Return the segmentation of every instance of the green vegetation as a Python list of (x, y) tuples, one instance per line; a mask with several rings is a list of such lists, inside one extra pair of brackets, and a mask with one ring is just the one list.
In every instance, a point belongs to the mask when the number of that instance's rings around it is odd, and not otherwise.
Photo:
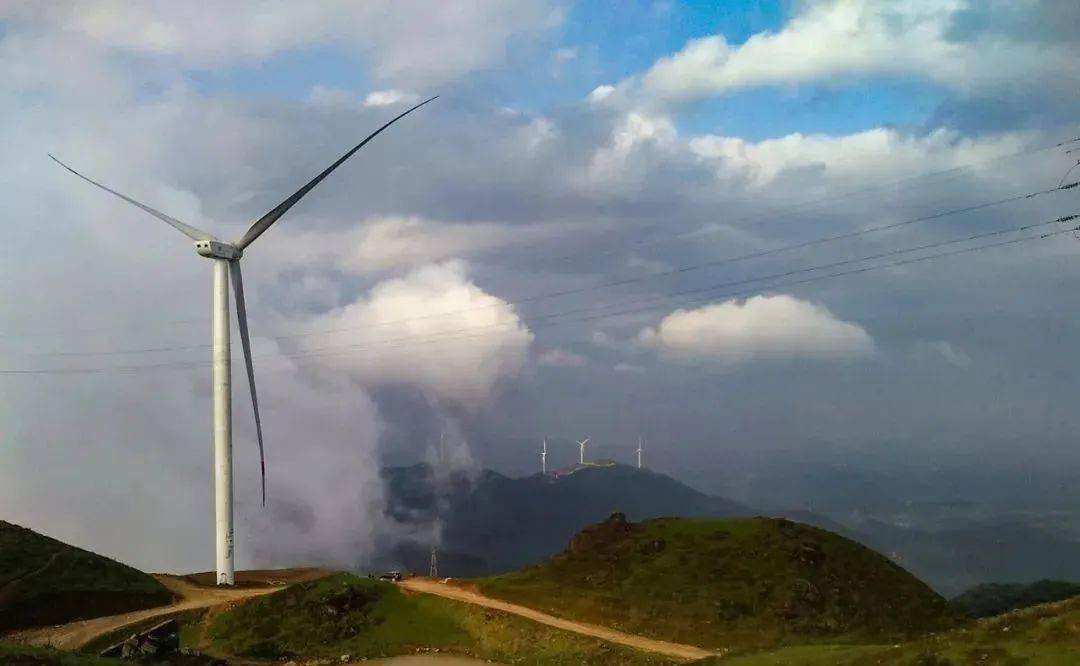
[(77, 654), (44, 648), (34, 648), (0, 643), (0, 663), (9, 666), (119, 666), (124, 662), (83, 654)]
[(717, 521), (709, 520), (660, 519), (633, 524), (618, 515), (575, 536), (567, 550), (544, 563), (518, 572), (478, 582), (483, 593), (558, 615), (652, 637), (710, 648), (755, 647), (828, 642), (893, 642), (956, 626), (960, 619), (944, 599), (888, 559), (852, 541), (822, 530), (784, 520), (761, 518)]
[(0, 631), (58, 623), (118, 613), (165, 604), (171, 600), (171, 595), (156, 579), (133, 568), (96, 554), (71, 546), (16, 525), (0, 521)]
[(969, 626), (900, 645), (825, 645), (790, 647), (772, 651), (738, 655), (722, 662), (734, 666), (759, 666), (783, 664), (797, 664), (801, 666), (865, 666), (880, 664), (890, 666), (1062, 666), (1080, 664), (1080, 597), (1069, 600), (1011, 612), (997, 617), (980, 620)]
[(521, 618), (428, 595), (406, 594), (392, 584), (343, 573), (319, 580), (300, 584), (270, 595), (252, 599), (211, 619), (206, 638), (211, 652), (225, 656), (265, 659), (338, 657), (347, 654), (354, 658), (392, 656), (434, 649), (514, 664), (667, 664), (671, 661), (539, 625)]
[(1061, 600), (1080, 595), (1080, 584), (1063, 581), (1042, 580), (1029, 584), (1011, 584), (995, 583), (979, 585), (966, 591), (952, 600), (953, 604), (972, 617), (988, 617), (1016, 609), (1028, 607), (1043, 603)]

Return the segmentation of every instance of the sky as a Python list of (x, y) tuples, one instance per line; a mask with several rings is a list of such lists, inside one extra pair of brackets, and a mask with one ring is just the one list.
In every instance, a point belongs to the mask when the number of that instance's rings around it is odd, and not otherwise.
[(212, 565), (209, 372), (210, 267), (175, 230), (73, 177), (48, 159), (48, 152), (112, 187), (222, 238), (233, 238), (372, 130), (420, 99), (439, 96), (357, 153), (245, 252), (245, 280), (267, 450), (269, 507), (260, 508), (254, 428), (243, 383), (234, 390), (238, 566), (358, 562), (380, 544), (418, 537), (383, 516), (379, 466), (431, 460), (442, 432), (452, 467), (529, 474), (539, 467), (539, 440), (549, 438), (549, 464), (569, 465), (578, 453), (572, 438), (591, 437), (592, 455), (631, 462), (638, 436), (647, 438), (646, 464), (710, 491), (750, 501), (748, 471), (795, 460), (855, 466), (881, 460), (915, 478), (950, 465), (996, 482), (974, 501), (994, 502), (995, 487), (1021, 499), (1045, 478), (1080, 473), (1074, 393), (1077, 376), (1077, 238), (1059, 218), (1080, 212), (1077, 190), (1054, 190), (1080, 178), (1080, 129), (1080, 7), (1050, 0), (788, 0), (777, 2), (380, 1), (183, 3), (65, 0), (49, 3), (0, 1), (0, 194), (5, 202), (0, 228), (0, 517), (155, 571), (206, 570)]

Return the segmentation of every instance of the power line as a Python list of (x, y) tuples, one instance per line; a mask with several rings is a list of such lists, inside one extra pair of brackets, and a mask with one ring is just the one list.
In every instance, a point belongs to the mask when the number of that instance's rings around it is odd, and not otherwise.
[[(1072, 221), (1076, 216), (1070, 215), (1046, 222), (979, 233), (963, 237), (849, 259), (767, 275), (725, 282), (642, 299), (638, 298), (627, 301), (573, 309), (541, 316), (529, 322), (524, 322), (533, 329), (543, 327), (547, 321), (560, 319), (570, 315), (583, 314), (620, 306), (644, 303), (657, 303), (664, 304), (674, 299), (701, 294), (709, 294), (734, 287), (790, 277), (797, 275), (905, 254), (1017, 232), (1051, 224), (1058, 224)], [(335, 345), (282, 354), (286, 358), (331, 356), (358, 351), (369, 351), (376, 347), (398, 343), (426, 344), (445, 340), (478, 337), (470, 334), (480, 330), (488, 330), (492, 333), (501, 333), (521, 326), (521, 320), (510, 323), (499, 323), (465, 328), (433, 334), (422, 334), (368, 341), (347, 345)], [(202, 361), (178, 361), (150, 365), (120, 366), (125, 368), (186, 367), (199, 367), (210, 364)], [(656, 309), (651, 307), (587, 317), (570, 321), (582, 321)], [(816, 280), (810, 279), (765, 286), (767, 287), (788, 286)], [(744, 293), (756, 293), (760, 288), (756, 288)], [(722, 296), (737, 296), (743, 292)]]
[[(692, 302), (718, 296), (710, 292), (750, 283), (775, 279), (916, 252), (998, 236), (1031, 230), (1048, 225), (1074, 221), (1080, 216), (1074, 214), (1044, 222), (1018, 226), (856, 258), (769, 275), (684, 291), (638, 302), (663, 301), (657, 304), (563, 320), (558, 318), (605, 308), (616, 307), (626, 303), (611, 304), (597, 308), (585, 308), (548, 315), (537, 321), (527, 322), (531, 330), (566, 324), (650, 311), (664, 306), (667, 301), (689, 295), (695, 296)], [(1040, 234), (986, 244), (800, 279), (764, 286), (772, 289), (865, 273), (870, 271), (918, 263), (938, 258), (971, 253), (999, 247), (1040, 240), (1075, 231), (1074, 227)], [(83, 374), (105, 372), (174, 368), (182, 369), (208, 366), (210, 362), (202, 361), (86, 368), (0, 369), (0, 375), (56, 374)], [(416, 336), (378, 341), (374, 344), (400, 343), (427, 344), (449, 339), (460, 339), (490, 334), (497, 331), (481, 334), (474, 332), (491, 326), (464, 329), (427, 336)], [(280, 354), (276, 358), (309, 358), (356, 354), (376, 350), (372, 347), (351, 345), (338, 348), (328, 348)], [(722, 295), (727, 298), (761, 292), (761, 287)], [(458, 333), (473, 334), (463, 336)]]
[[(300, 333), (265, 337), (280, 342), (295, 339), (362, 329), (370, 329), (396, 324), (409, 323), (557, 298), (652, 281), (658, 279), (780, 254), (825, 244), (892, 230), (920, 223), (932, 221), (955, 215), (974, 212), (998, 206), (1075, 188), (1080, 185), (1079, 181), (1051, 188), (1015, 195), (964, 207), (951, 209), (886, 224), (868, 227), (852, 231), (707, 262), (686, 265), (650, 275), (616, 280), (559, 291), (542, 293), (497, 303), (398, 319), (375, 322), (361, 326), (342, 327)], [(200, 350), (207, 349), (207, 344), (93, 352), (39, 352), (25, 354), (36, 357), (93, 357)]]
[[(1038, 153), (1072, 144), (1080, 141), (1080, 136), (1059, 142), (1022, 150), (996, 157), (942, 170), (917, 174), (893, 181), (881, 183), (783, 206), (766, 212), (737, 218), (728, 222), (725, 226), (730, 227), (741, 223), (762, 221), (776, 218), (778, 214), (800, 210), (820, 208), (821, 204), (850, 198), (904, 183), (926, 178), (938, 177), (934, 184), (938, 184), (944, 180), (953, 178), (974, 168)], [(612, 254), (633, 247), (647, 246), (665, 242), (671, 239), (642, 239), (627, 246), (606, 249), (595, 252), (577, 252), (542, 260), (543, 263), (563, 261), (587, 255), (591, 256)], [(649, 228), (662, 228), (665, 224), (656, 222), (645, 225), (635, 225), (629, 228), (636, 231)]]
[(488, 305), (372, 323), (361, 327), (345, 327), (288, 335), (269, 337), (279, 341), (345, 331), (419, 321), (512, 305), (517, 305), (645, 282), (649, 281), (774, 255), (818, 245), (872, 234), (964, 213), (972, 212), (1069, 189), (1076, 188), (1080, 183), (1078, 182), (954, 209), (836, 235), (707, 262), (686, 265), (650, 275), (616, 280), (571, 289), (541, 293)]
[[(650, 306), (599, 314), (562, 321), (557, 324), (578, 322), (644, 312), (666, 306), (669, 301), (686, 296), (699, 295), (690, 302), (719, 297), (727, 298), (761, 292), (761, 287), (732, 293), (716, 294), (712, 293), (733, 287), (870, 261), (1003, 235), (1076, 220), (1075, 214), (1044, 222), (1002, 229), (867, 256), (752, 278), (727, 282), (654, 297), (598, 306), (585, 307), (544, 316), (527, 323), (531, 330), (548, 326), (550, 321), (559, 320), (571, 314), (581, 314), (630, 304), (657, 303)], [(920, 258), (780, 283), (765, 285), (765, 289), (797, 285), (824, 279), (862, 273), (882, 268), (919, 262), (939, 256), (935, 254)], [(375, 344), (420, 341), (413, 344), (422, 344), (450, 339), (461, 339), (460, 333), (467, 333), (500, 325), (490, 325), (442, 333), (427, 341), (421, 336), (375, 341)], [(305, 352), (304, 357), (331, 356), (350, 352), (338, 350), (350, 349), (371, 352), (371, 347), (352, 346), (343, 347), (328, 347)], [(1033, 240), (1038, 240), (1075, 230), (1070, 228), (1033, 237), (986, 245), (984, 249)], [(983, 249), (984, 245), (945, 253), (940, 256), (948, 256)], [(505, 332), (504, 327), (491, 333)]]
[[(737, 219), (730, 222), (728, 226), (742, 222), (773, 217), (777, 211), (797, 210), (806, 206), (840, 200), (903, 183), (926, 178), (943, 177), (970, 170), (976, 167), (1043, 152), (1080, 142), (1080, 136), (1062, 141), (970, 163), (947, 169), (917, 174), (892, 181), (881, 183), (797, 203), (759, 215)], [(129, 324), (121, 326), (65, 327), (64, 332), (94, 332), (135, 327)], [(150, 320), (141, 324), (166, 325), (204, 323), (210, 318), (202, 318), (171, 320)], [(584, 252), (560, 257), (542, 259), (541, 263), (552, 261), (559, 261), (584, 255)], [(175, 348), (166, 349), (132, 350), (130, 353), (149, 353), (179, 350)], [(25, 334), (20, 333), (2, 332), (0, 339), (22, 338)], [(379, 326), (400, 323), (401, 319), (385, 322), (378, 322), (372, 325)], [(637, 225), (637, 228), (657, 227), (664, 226), (658, 223), (647, 225)], [(112, 352), (90, 352), (85, 355), (112, 355)], [(533, 300), (543, 298), (543, 293), (526, 298)], [(76, 353), (64, 353), (58, 352), (53, 355), (79, 355)], [(324, 332), (314, 332), (306, 335), (318, 335)], [(121, 350), (115, 354), (129, 353)], [(335, 332), (341, 329), (333, 329), (327, 332)], [(1023, 199), (1025, 194), (1018, 197)], [(41, 332), (33, 335), (40, 336)], [(430, 316), (443, 316), (438, 314)], [(786, 251), (779, 249), (775, 251)], [(738, 258), (732, 260), (742, 260)]]

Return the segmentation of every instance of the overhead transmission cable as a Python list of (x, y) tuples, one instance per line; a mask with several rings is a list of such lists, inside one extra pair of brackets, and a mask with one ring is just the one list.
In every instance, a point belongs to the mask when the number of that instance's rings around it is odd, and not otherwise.
[[(708, 293), (710, 299), (717, 296), (711, 292), (751, 283), (788, 277), (800, 274), (949, 246), (1007, 234), (1028, 231), (1049, 225), (1075, 221), (1080, 215), (1074, 214), (1048, 221), (989, 231), (957, 238), (774, 274), (697, 288), (637, 301), (637, 307), (614, 312), (593, 312), (630, 303), (621, 303), (567, 311), (544, 316), (527, 323), (530, 329), (534, 329), (650, 311), (665, 306), (667, 301), (693, 294), (698, 301)], [(767, 285), (766, 289), (786, 287), (926, 261), (938, 258), (959, 255), (1044, 239), (1075, 231), (1080, 227), (1070, 227), (1033, 236), (1028, 236), (852, 269), (790, 281)], [(258, 358), (306, 358), (356, 354), (375, 350), (379, 346), (392, 343), (425, 344), (466, 337), (477, 337), (476, 331), (500, 325), (496, 324), (424, 336), (415, 336), (377, 341), (371, 346), (351, 345), (339, 347), (300, 351)], [(0, 375), (39, 374), (83, 374), (116, 371), (130, 371), (171, 368), (180, 369), (207, 366), (210, 362), (202, 361), (180, 362), (86, 368), (0, 369)], [(749, 293), (760, 293), (761, 287), (722, 295), (729, 298)], [(584, 313), (588, 316), (571, 319), (562, 319), (568, 315)]]
[[(1072, 144), (1080, 141), (1080, 136), (1059, 142), (1022, 150), (941, 170), (917, 174), (891, 181), (870, 185), (860, 188), (785, 205), (760, 213), (739, 217), (727, 222), (724, 226), (730, 227), (744, 223), (778, 219), (778, 214), (809, 209), (820, 208), (822, 204), (856, 197), (876, 191), (928, 178), (936, 178), (935, 185), (978, 167), (1039, 153)], [(565, 261), (587, 255), (593, 258), (598, 254), (603, 255), (639, 247), (652, 245), (669, 241), (669, 237), (662, 238), (646, 238), (618, 247), (586, 252), (578, 252), (542, 259), (540, 264)], [(620, 226), (620, 230), (629, 230), (638, 231), (651, 228), (665, 228), (667, 224), (660, 222), (625, 226)], [(718, 228), (711, 230), (699, 230), (694, 232), (695, 236), (718, 232)], [(675, 239), (686, 238), (684, 234), (674, 237)]]
[[(342, 327), (266, 337), (281, 342), (289, 340), (337, 333), (360, 329), (367, 329), (439, 318), (563, 297), (653, 281), (659, 279), (776, 255), (825, 244), (883, 232), (964, 213), (969, 213), (1079, 187), (1080, 180), (1055, 187), (1007, 197), (972, 205), (823, 237), (706, 262), (686, 265), (647, 275), (615, 280), (558, 291), (541, 293), (484, 306), (478, 306), (390, 320), (385, 320), (359, 326)], [(31, 352), (24, 355), (39, 357), (73, 357), (114, 356), (199, 350), (209, 348), (204, 344), (199, 345), (169, 346), (125, 350), (56, 352)]]
[[(927, 178), (944, 176), (973, 169), (977, 167), (1058, 148), (1080, 142), (1080, 136), (1020, 151), (942, 170), (912, 175), (893, 181), (871, 185), (865, 187), (792, 204), (787, 208), (781, 210), (797, 209), (814, 204), (839, 200), (903, 183)], [(92, 332), (132, 327), (126, 324), (118, 326), (66, 327), (64, 332)], [(166, 321), (156, 320), (150, 323), (163, 325), (204, 323), (210, 319), (204, 317)], [(540, 262), (556, 261), (583, 256), (579, 253), (571, 255), (541, 259)], [(728, 224), (734, 224), (763, 217), (771, 217), (775, 211), (759, 216), (734, 220)], [(23, 337), (23, 333), (0, 332), (0, 339)], [(639, 229), (651, 226), (660, 227), (661, 223), (653, 223), (649, 225), (637, 225)], [(379, 325), (398, 323), (397, 321), (375, 323)], [(544, 295), (540, 294), (529, 298), (536, 300)], [(1068, 174), (1062, 178), (1062, 184)]]

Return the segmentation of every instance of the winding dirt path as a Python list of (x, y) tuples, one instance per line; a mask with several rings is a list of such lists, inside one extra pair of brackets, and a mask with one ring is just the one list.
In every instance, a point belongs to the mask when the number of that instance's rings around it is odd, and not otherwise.
[(142, 621), (194, 609), (207, 608), (274, 592), (283, 588), (279, 586), (239, 588), (221, 588), (196, 585), (176, 576), (156, 575), (154, 576), (180, 599), (172, 604), (117, 615), (95, 618), (56, 626), (33, 629), (9, 634), (3, 638), (16, 642), (36, 646), (49, 646), (67, 650), (77, 650), (98, 637)]
[(397, 583), (403, 588), (416, 592), (431, 594), (454, 600), (481, 606), (517, 615), (552, 627), (645, 651), (685, 660), (695, 660), (716, 656), (721, 653), (690, 645), (669, 642), (626, 633), (600, 626), (564, 619), (523, 606), (488, 597), (474, 591), (424, 578), (411, 578)]

